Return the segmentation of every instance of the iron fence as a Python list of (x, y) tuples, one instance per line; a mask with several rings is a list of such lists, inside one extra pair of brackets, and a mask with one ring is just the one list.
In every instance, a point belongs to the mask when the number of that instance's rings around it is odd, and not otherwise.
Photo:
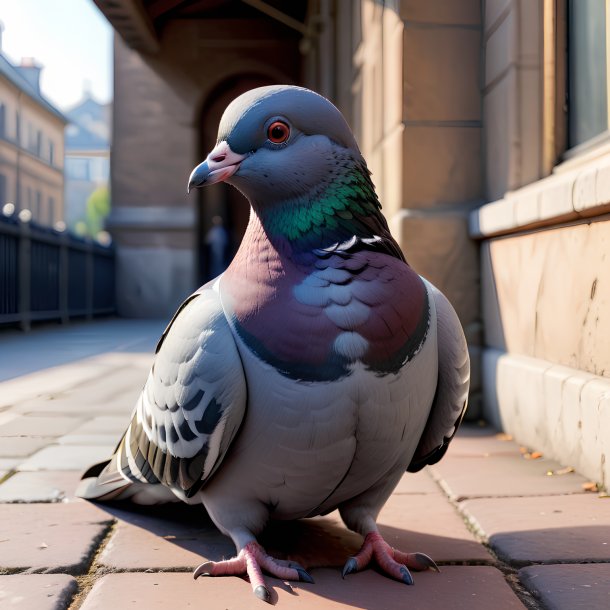
[(80, 316), (90, 318), (95, 315), (110, 314), (115, 311), (115, 287), (114, 283), (115, 255), (113, 247), (102, 245), (87, 239), (81, 239), (65, 231), (61, 232), (29, 222), (22, 222), (16, 215), (6, 216), (0, 212), (0, 324), (18, 324), (27, 331), (32, 321), (45, 320), (60, 320), (66, 323), (70, 318)]

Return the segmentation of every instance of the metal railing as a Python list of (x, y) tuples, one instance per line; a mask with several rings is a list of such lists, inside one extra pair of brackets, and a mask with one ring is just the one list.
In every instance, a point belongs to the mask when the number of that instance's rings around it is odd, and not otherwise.
[(32, 321), (45, 320), (59, 320), (66, 323), (70, 318), (80, 316), (90, 318), (95, 315), (110, 314), (115, 311), (115, 255), (113, 247), (102, 245), (87, 239), (81, 239), (67, 232), (40, 226), (33, 222), (24, 222), (15, 214), (7, 216), (0, 212), (0, 325), (18, 324), (25, 330), (29, 329)]

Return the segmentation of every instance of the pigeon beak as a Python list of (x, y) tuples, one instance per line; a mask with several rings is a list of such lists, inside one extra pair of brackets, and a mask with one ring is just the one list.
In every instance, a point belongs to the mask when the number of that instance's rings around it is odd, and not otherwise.
[(188, 193), (193, 188), (197, 188), (224, 181), (234, 174), (239, 168), (241, 162), (245, 159), (247, 155), (243, 155), (233, 152), (226, 141), (221, 141), (216, 146), (209, 154), (205, 161), (198, 165), (192, 172), (190, 176), (187, 191)]

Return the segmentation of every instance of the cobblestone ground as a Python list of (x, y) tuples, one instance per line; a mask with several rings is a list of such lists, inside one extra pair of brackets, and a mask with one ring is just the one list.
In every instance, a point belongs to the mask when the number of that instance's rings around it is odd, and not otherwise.
[[(151, 361), (150, 353), (163, 326), (159, 322), (106, 321), (39, 330), (27, 335), (0, 333), (0, 427), (0, 607), (23, 610), (167, 608), (243, 609), (265, 607), (253, 597), (247, 581), (236, 577), (192, 579), (191, 570), (204, 558), (217, 559), (234, 554), (232, 543), (215, 529), (201, 508), (181, 506), (152, 509), (96, 505), (72, 497), (82, 469), (109, 455), (124, 428)], [(269, 578), (275, 602), (282, 608), (451, 609), (610, 609), (610, 500), (588, 490), (584, 477), (513, 442), (492, 430), (477, 426), (464, 428), (441, 463), (416, 475), (406, 475), (380, 515), (381, 532), (394, 547), (428, 553), (441, 565), (441, 573), (416, 573), (414, 588), (390, 580), (371, 570), (341, 578), (339, 566), (360, 547), (361, 538), (342, 527), (336, 514), (322, 518), (272, 525), (261, 541), (273, 554), (298, 560), (311, 572), (316, 584), (288, 583)]]

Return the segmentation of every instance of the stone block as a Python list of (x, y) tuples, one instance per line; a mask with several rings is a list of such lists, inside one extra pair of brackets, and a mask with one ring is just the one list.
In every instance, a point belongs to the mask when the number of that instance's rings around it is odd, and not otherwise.
[(0, 605), (5, 608), (15, 610), (64, 610), (68, 608), (74, 595), (78, 588), (77, 582), (73, 577), (63, 574), (17, 574), (0, 576)]
[(485, 78), (484, 85), (487, 87), (501, 76), (510, 66), (515, 64), (519, 52), (518, 43), (518, 37), (515, 32), (518, 26), (515, 11), (511, 10), (487, 39), (485, 47)]
[(74, 417), (50, 417), (28, 416), (20, 415), (20, 416), (0, 426), (0, 443), (2, 443), (5, 437), (23, 437), (27, 436), (36, 437), (56, 437), (67, 433), (78, 427), (83, 421), (83, 419)]
[(386, 135), (403, 122), (403, 24), (394, 11), (385, 9), (383, 15), (383, 76), (384, 98), (383, 123), (383, 131)]
[(415, 22), (432, 24), (461, 25), (478, 26), (481, 22), (481, 3), (477, 0), (462, 0), (458, 2), (447, 2), (443, 0), (429, 0), (425, 2), (421, 2), (421, 0), (400, 0), (400, 14), (402, 18), (408, 22)]
[(610, 561), (610, 513), (607, 500), (599, 498), (596, 493), (561, 496), (522, 497), (467, 500), (460, 504), (460, 509), (478, 531), (488, 539), (491, 546), (501, 560), (520, 566), (532, 563), (565, 563), (569, 562)]
[[(397, 601), (408, 597), (409, 605), (420, 610), (436, 610), (441, 607), (450, 607), (459, 610), (488, 610), (491, 606), (508, 610), (524, 610), (523, 606), (506, 582), (501, 572), (495, 568), (487, 566), (446, 566), (440, 575), (430, 572), (415, 573), (414, 578), (417, 585), (406, 590), (404, 584), (389, 579), (372, 570), (351, 575), (343, 580), (336, 569), (318, 569), (311, 572), (316, 584), (294, 583), (288, 585), (277, 579), (266, 577), (272, 596), (272, 602), (285, 610), (301, 608), (315, 608), (319, 610), (345, 610), (356, 607), (389, 610), (396, 608)], [(256, 603), (250, 584), (242, 578), (223, 577), (194, 580), (190, 574), (128, 574), (109, 574), (98, 580), (81, 606), (82, 610), (106, 610), (110, 608), (129, 608), (136, 604), (155, 610), (163, 610), (169, 607), (186, 607), (191, 604), (197, 604), (204, 596), (206, 610), (234, 610), (255, 607)]]
[(404, 181), (403, 208), (426, 208), (433, 207), (437, 204), (459, 203), (481, 199), (482, 192), (481, 165), (481, 129), (476, 127), (417, 126), (407, 125), (404, 134)]
[(481, 121), (481, 107), (479, 73), (480, 69), (481, 36), (479, 30), (452, 28), (413, 28), (405, 27), (403, 35), (403, 97), (404, 101), (403, 120), (410, 121)]
[(69, 500), (74, 500), (74, 492), (82, 475), (82, 471), (46, 471), (44, 472), (18, 472), (0, 485), (0, 502), (11, 503), (58, 502)]
[(587, 564), (583, 565), (569, 564), (562, 565), (540, 565), (523, 568), (519, 571), (519, 578), (528, 591), (549, 610), (572, 610), (576, 608), (606, 608), (610, 606), (610, 564)]
[(506, 344), (495, 279), (491, 259), (489, 242), (486, 241), (481, 244), (480, 252), (481, 268), (481, 304), (483, 324), (484, 340), (484, 345), (505, 351)]
[[(401, 124), (384, 138), (382, 145), (383, 167), (383, 173), (379, 178), (384, 182), (384, 196), (381, 201), (384, 215), (389, 219), (398, 214), (404, 205), (403, 196), (404, 191), (403, 162), (403, 148), (404, 128)], [(377, 177), (373, 177), (375, 182)]]
[[(508, 190), (520, 186), (518, 179), (518, 166), (516, 160), (516, 155), (518, 151), (519, 139), (517, 113), (517, 74), (515, 68), (509, 68), (507, 72), (486, 92), (483, 98), (483, 112), (485, 129), (483, 135), (486, 154), (485, 164), (486, 182), (486, 196), (489, 201), (494, 201), (502, 198)], [(510, 217), (502, 222), (498, 219), (494, 222), (499, 225), (496, 230), (511, 228), (514, 219)], [(481, 222), (482, 228), (485, 223)]]
[(479, 296), (478, 291), (479, 277), (478, 246), (469, 239), (467, 229), (467, 221), (465, 217), (454, 215), (426, 215), (403, 213), (396, 236), (410, 265), (442, 291), (452, 304), (465, 327), (479, 320)]
[(81, 471), (96, 463), (110, 458), (115, 447), (114, 445), (103, 446), (95, 445), (84, 446), (64, 445), (53, 445), (44, 448), (19, 465), (18, 471), (76, 470)]
[(4, 438), (0, 439), (0, 457), (5, 458), (24, 458), (31, 455), (46, 446), (52, 443), (56, 439), (41, 437), (13, 437), (11, 438)]
[(508, 10), (514, 2), (511, 0), (485, 0), (484, 5), (484, 16), (485, 20), (484, 27), (485, 32), (487, 33), (491, 27), (495, 25), (499, 18), (504, 14), (508, 12)]
[(62, 572), (73, 574), (84, 574), (88, 564), (111, 521), (107, 514), (90, 504), (81, 501), (73, 503), (16, 505), (12, 504), (0, 504), (0, 538), (2, 542), (2, 554), (0, 554), (0, 569), (29, 569), (33, 571)]
[(596, 183), (597, 169), (594, 167), (581, 171), (576, 177), (573, 189), (573, 207), (576, 212), (586, 215), (586, 211), (591, 208), (595, 208), (598, 204), (596, 193)]
[(574, 215), (574, 210), (572, 200), (574, 185), (574, 177), (570, 176), (560, 180), (546, 180), (544, 188), (541, 189), (540, 210), (541, 220), (557, 217)]
[(488, 562), (493, 561), (487, 550), (481, 545), (467, 529), (462, 519), (440, 491), (433, 494), (412, 495), (406, 494), (392, 495), (379, 514), (378, 523), (382, 535), (391, 546), (409, 552), (417, 551), (426, 553), (439, 562), (463, 562), (467, 561)]
[[(483, 458), (479, 456), (473, 457), (450, 455), (431, 468), (433, 475), (452, 499), (456, 501), (461, 501), (468, 498), (518, 496), (532, 496), (583, 493), (581, 485), (588, 480), (575, 472), (561, 476), (549, 476), (549, 474), (559, 470), (564, 466), (555, 461), (544, 458), (538, 459), (525, 459), (517, 448), (509, 455), (492, 455)], [(473, 471), (477, 471), (477, 477), (472, 476)]]

